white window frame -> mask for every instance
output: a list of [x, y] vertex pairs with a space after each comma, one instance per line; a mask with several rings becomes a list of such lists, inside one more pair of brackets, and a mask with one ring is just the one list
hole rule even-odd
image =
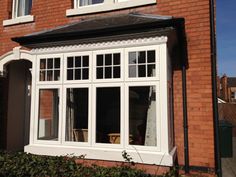
[[[17, 16], [19, 10], [18, 7], [18, 1], [20, 0], [13, 0], [12, 3], [12, 17], [11, 19], [3, 20], [3, 26], [8, 26], [18, 24], [33, 22], [34, 20], [34, 16], [33, 16], [29, 14], [25, 14], [21, 16]], [[24, 8], [22, 8], [23, 11], [25, 8], [25, 4], [24, 3]]]
[[[157, 152], [161, 150], [161, 128], [160, 109], [160, 93], [159, 82], [157, 81], [152, 81], [150, 82], [133, 82], [125, 83], [125, 119], [125, 128], [126, 132], [125, 141], [125, 149], [133, 150], [150, 151]], [[129, 142], [128, 138], [129, 134], [129, 87], [141, 87], [143, 86], [155, 86], [156, 90], [156, 135], [157, 141], [156, 139], [157, 145], [155, 146], [135, 145], [131, 145], [127, 142]]]
[[[64, 62], [63, 58], [64, 60], [63, 54], [51, 54], [47, 55], [37, 55], [37, 67], [36, 84], [39, 85], [53, 85], [62, 84], [63, 80], [63, 75], [64, 69], [63, 71], [64, 66]], [[50, 58], [60, 58], [60, 79], [56, 81], [40, 81], [40, 60], [43, 59], [48, 59]]]
[[[161, 42], [159, 38], [155, 45], [151, 39], [149, 44], [147, 43], [140, 45], [140, 43], [120, 46], [114, 45], [115, 46], [108, 45], [106, 50], [102, 45], [96, 48], [89, 48], [87, 52], [83, 45], [71, 52], [71, 48], [61, 51], [60, 48], [52, 53], [46, 54], [48, 50], [44, 54], [40, 53], [40, 54], [35, 53], [37, 61], [37, 67], [32, 69], [34, 73], [36, 73], [35, 89], [32, 94], [32, 106], [35, 113], [31, 119], [34, 124], [32, 132], [33, 132], [33, 139], [28, 146], [25, 147], [25, 151], [31, 153], [49, 155], [62, 155], [71, 154], [78, 155], [87, 154], [86, 158], [93, 159], [121, 161], [124, 161], [120, 153], [124, 150], [133, 157], [134, 161], [142, 163], [152, 164], [156, 163], [162, 165], [172, 166], [174, 162], [173, 159], [177, 148], [169, 146], [168, 116], [167, 77], [168, 68], [167, 67], [167, 45], [165, 39]], [[157, 146], [129, 145], [129, 135], [128, 131], [129, 127], [128, 122], [129, 124], [129, 86], [155, 86], [156, 90], [156, 112]], [[121, 139], [120, 144], [96, 143], [95, 132], [96, 134], [96, 87], [120, 87], [121, 91], [121, 126]], [[66, 88], [88, 88], [89, 99], [88, 142], [75, 142], [65, 141], [66, 125]], [[39, 89], [51, 89], [59, 89], [60, 98], [59, 127], [58, 141], [56, 142], [40, 140], [37, 140], [39, 103]], [[156, 77], [136, 78], [128, 78], [128, 75], [123, 73], [128, 73], [128, 51], [139, 51], [150, 50], [155, 48], [156, 52]], [[121, 55], [121, 79], [102, 79], [96, 79], [96, 75], [94, 74], [96, 66], [96, 54], [113, 53], [117, 53], [118, 50]], [[90, 55], [89, 69], [91, 77], [87, 80], [74, 80], [69, 82], [66, 80], [67, 60], [67, 56], [74, 56], [82, 54]], [[57, 57], [61, 57], [60, 77], [60, 81], [39, 81], [39, 58], [55, 58]]]
[[[161, 57], [160, 46], [154, 45], [150, 46], [144, 46], [128, 48], [125, 49], [125, 59], [126, 57], [125, 64], [125, 80], [128, 81], [152, 81], [156, 80], [159, 81], [160, 79], [160, 61]], [[156, 73], [155, 71], [156, 76], [154, 77], [129, 77], [129, 52], [149, 51], [151, 50], [155, 50], [156, 52], [155, 51], [156, 63], [155, 61]]]
[[[74, 146], [87, 147], [92, 145], [92, 140], [91, 142], [92, 136], [92, 118], [91, 120], [92, 111], [91, 107], [92, 101], [92, 89], [91, 84], [77, 84], [79, 83], [71, 85], [72, 84], [67, 84], [63, 87], [63, 91], [62, 95], [64, 102], [63, 101], [62, 113], [63, 117], [62, 118], [62, 125], [61, 130], [62, 144], [68, 146]], [[66, 141], [66, 109], [67, 101], [66, 103], [67, 97], [67, 89], [70, 88], [79, 88], [77, 89], [83, 88], [87, 88], [88, 90], [88, 127], [88, 142], [80, 142]]]
[[79, 6], [79, 0], [74, 0], [74, 4], [73, 9], [70, 9], [66, 11], [66, 15], [69, 16], [79, 15], [92, 13], [108, 11], [113, 10], [115, 10], [127, 8], [134, 7], [151, 4], [155, 4], [156, 2], [156, 0], [104, 0], [104, 2], [102, 3], [95, 4], [84, 6]]
[[[106, 83], [115, 82], [119, 82], [124, 80], [124, 50], [120, 49], [112, 49], [108, 50], [98, 50], [93, 52], [93, 65], [92, 69], [93, 73], [93, 82], [100, 83]], [[120, 78], [102, 79], [97, 79], [96, 76], [96, 72], [97, 60], [96, 56], [100, 54], [102, 55], [105, 54], [114, 54], [116, 53], [120, 53]]]
[[[39, 85], [37, 86], [36, 87], [36, 98], [35, 107], [36, 112], [35, 116], [34, 135], [34, 143], [38, 144], [53, 145], [57, 145], [61, 144], [62, 140], [61, 136], [62, 116], [62, 105], [63, 101], [62, 94], [62, 85]], [[58, 114], [59, 112], [58, 123], [58, 139], [57, 141], [51, 140], [39, 140], [38, 137], [38, 129], [39, 111], [39, 91], [43, 89], [49, 89], [47, 90], [54, 89], [58, 89], [59, 99], [59, 107]]]
[[[73, 53], [68, 53], [64, 54], [64, 66], [63, 68], [64, 72], [63, 81], [65, 84], [76, 83], [87, 83], [92, 81], [92, 66], [91, 68], [92, 64], [92, 52], [71, 52]], [[84, 80], [80, 79], [82, 80], [67, 80], [67, 58], [70, 57], [75, 57], [78, 56], [89, 56], [89, 67], [88, 65], [89, 69], [89, 79]]]

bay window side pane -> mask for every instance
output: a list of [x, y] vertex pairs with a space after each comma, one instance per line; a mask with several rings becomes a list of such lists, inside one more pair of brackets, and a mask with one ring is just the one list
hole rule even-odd
[[59, 96], [58, 89], [40, 89], [39, 92], [39, 107], [38, 126], [38, 139], [41, 140], [50, 140], [57, 141], [58, 139], [58, 133], [59, 113]]
[[156, 132], [157, 132], [156, 125], [156, 95], [156, 90], [155, 86], [136, 86], [132, 87], [129, 87], [129, 137], [133, 138], [128, 142], [132, 145], [151, 146], [157, 146], [157, 141]]

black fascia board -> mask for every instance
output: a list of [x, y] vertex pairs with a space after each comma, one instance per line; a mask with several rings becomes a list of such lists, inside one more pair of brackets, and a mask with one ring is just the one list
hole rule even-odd
[[173, 19], [169, 19], [153, 22], [148, 22], [139, 24], [135, 24], [110, 28], [103, 28], [91, 30], [81, 31], [72, 32], [66, 33], [68, 32], [62, 33], [52, 34], [48, 34], [42, 35], [44, 34], [30, 36], [16, 37], [12, 38], [12, 40], [18, 43], [23, 46], [25, 45], [29, 45], [42, 43], [53, 42], [66, 41], [78, 39], [90, 38], [102, 36], [112, 35], [127, 34], [135, 32], [143, 32], [147, 31], [151, 29], [159, 28], [172, 27], [176, 27], [184, 21], [184, 19], [182, 18], [171, 18]]

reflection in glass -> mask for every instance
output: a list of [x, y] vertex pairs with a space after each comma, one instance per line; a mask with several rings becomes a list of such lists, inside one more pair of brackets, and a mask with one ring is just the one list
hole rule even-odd
[[102, 3], [105, 1], [103, 0], [80, 0], [79, 3], [80, 1], [80, 6], [83, 6], [97, 4]]
[[133, 145], [152, 146], [157, 146], [156, 127], [156, 91], [155, 86], [138, 86], [136, 87], [129, 87], [129, 134], [132, 135], [132, 139], [129, 143]]
[[66, 141], [87, 142], [88, 142], [88, 92], [88, 88], [68, 88], [67, 90], [67, 94], [66, 119]]
[[99, 143], [105, 143], [120, 144], [120, 88], [118, 87], [113, 87], [111, 88], [97, 88], [96, 99], [97, 100], [96, 105], [96, 142]]
[[57, 141], [58, 139], [58, 130], [59, 114], [58, 109], [59, 111], [59, 100], [58, 89], [41, 89], [39, 92], [39, 108], [38, 127], [38, 139], [41, 140], [50, 140]]

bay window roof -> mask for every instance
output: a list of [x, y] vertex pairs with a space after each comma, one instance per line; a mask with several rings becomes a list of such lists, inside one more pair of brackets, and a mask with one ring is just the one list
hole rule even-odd
[[175, 29], [178, 29], [178, 25], [179, 25], [183, 22], [183, 18], [176, 18], [169, 16], [163, 16], [129, 13], [131, 14], [127, 14], [105, 17], [101, 17], [83, 20], [83, 18], [81, 21], [52, 29], [44, 31], [38, 32], [24, 36], [12, 38], [13, 41], [17, 42], [23, 46], [33, 48], [63, 45], [74, 44], [107, 40], [118, 40], [130, 38], [134, 38], [146, 36], [168, 36], [167, 34]]

